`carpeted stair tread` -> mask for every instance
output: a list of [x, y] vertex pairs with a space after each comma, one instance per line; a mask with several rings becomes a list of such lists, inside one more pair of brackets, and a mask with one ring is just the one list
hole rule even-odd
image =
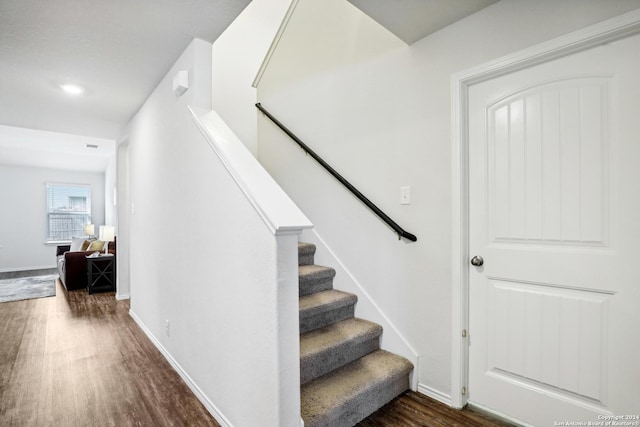
[[357, 295], [333, 289], [333, 280], [336, 273], [332, 268], [315, 265], [316, 246], [308, 243], [298, 243], [299, 263], [299, 302], [301, 413], [306, 427], [348, 427], [356, 424], [409, 388], [409, 376], [414, 366], [404, 358], [380, 349], [380, 339], [382, 327], [374, 323], [354, 317]]
[[336, 271], [332, 268], [311, 264], [313, 265], [303, 265], [299, 266], [299, 296], [307, 295], [312, 293], [330, 289], [333, 287], [333, 279], [336, 273]]
[[298, 245], [298, 255], [299, 265], [308, 265], [314, 263], [314, 256], [316, 249], [315, 245], [309, 243], [299, 242]]
[[334, 308], [335, 308], [357, 303], [357, 296], [353, 294], [332, 289], [304, 296], [299, 298], [299, 309], [301, 316], [308, 316], [323, 312], [329, 311]]
[[379, 339], [382, 332], [382, 327], [375, 323], [361, 319], [350, 318], [307, 333], [300, 336], [300, 365], [301, 385], [355, 360], [369, 353], [379, 349]]
[[357, 301], [357, 296], [353, 294], [331, 289], [303, 296], [299, 298], [299, 308], [300, 330], [301, 334], [354, 316], [354, 306]]
[[404, 358], [382, 350], [378, 350], [306, 384], [301, 387], [301, 412], [306, 427], [344, 427], [353, 426], [401, 393], [409, 388], [409, 374], [413, 368], [412, 364]]

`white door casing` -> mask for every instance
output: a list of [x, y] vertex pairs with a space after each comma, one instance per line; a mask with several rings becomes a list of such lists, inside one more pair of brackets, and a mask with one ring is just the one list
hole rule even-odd
[[[454, 176], [460, 198], [453, 202], [460, 228], [454, 237], [454, 272], [461, 284], [454, 291], [454, 332], [462, 338], [454, 343], [453, 386], [466, 386], [466, 350], [470, 340], [469, 379], [469, 401], [532, 423], [582, 419], [597, 420], [597, 414], [640, 412], [639, 375], [632, 358], [640, 359], [640, 335], [636, 330], [639, 275], [633, 269], [635, 238], [640, 237], [633, 218], [640, 217], [640, 205], [632, 179], [640, 177], [635, 165], [640, 163], [637, 120], [640, 104], [635, 76], [640, 75], [635, 52], [640, 52], [639, 35], [585, 51], [604, 40], [611, 41], [638, 30], [639, 15], [632, 13], [517, 55], [510, 61], [498, 62], [453, 78], [457, 106], [454, 154], [458, 162]], [[484, 267], [470, 267], [469, 258], [481, 254], [485, 261]], [[453, 406], [463, 406], [467, 396], [452, 396]], [[469, 329], [469, 339], [461, 336], [462, 329]]]

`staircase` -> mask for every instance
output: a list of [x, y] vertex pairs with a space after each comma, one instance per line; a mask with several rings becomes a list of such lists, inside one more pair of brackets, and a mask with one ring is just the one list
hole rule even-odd
[[357, 296], [333, 289], [334, 268], [314, 265], [315, 244], [299, 243], [299, 290], [301, 413], [306, 427], [345, 427], [354, 425], [409, 388], [409, 375], [413, 368], [412, 364], [404, 358], [380, 349], [379, 343], [382, 327], [374, 323], [353, 317]]

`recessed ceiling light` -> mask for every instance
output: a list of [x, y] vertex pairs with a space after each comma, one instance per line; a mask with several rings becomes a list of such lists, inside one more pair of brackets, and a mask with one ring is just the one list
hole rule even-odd
[[78, 95], [83, 93], [84, 92], [84, 88], [80, 86], [72, 84], [60, 84], [60, 88], [66, 92], [73, 95]]

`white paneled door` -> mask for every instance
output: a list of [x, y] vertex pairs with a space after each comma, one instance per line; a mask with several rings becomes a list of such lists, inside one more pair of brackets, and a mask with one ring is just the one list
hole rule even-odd
[[469, 122], [470, 258], [476, 256], [469, 270], [469, 401], [536, 426], [552, 426], [569, 421], [597, 423], [612, 415], [635, 417], [640, 415], [640, 36], [633, 36], [476, 84], [469, 89]]

